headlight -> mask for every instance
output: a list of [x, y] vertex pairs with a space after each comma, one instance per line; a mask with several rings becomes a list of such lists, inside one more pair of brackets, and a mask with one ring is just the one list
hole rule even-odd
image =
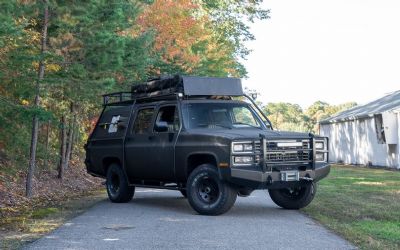
[[252, 156], [235, 156], [234, 159], [234, 164], [240, 165], [241, 164], [252, 164], [254, 161], [254, 157]]
[[242, 152], [244, 147], [243, 146], [245, 145], [241, 144], [234, 144], [233, 147], [233, 151], [236, 152]]
[[246, 152], [244, 153], [249, 153], [253, 152], [253, 144], [250, 142], [234, 142], [232, 146], [232, 148], [233, 152], [237, 153], [241, 153]]
[[251, 144], [244, 144], [244, 151], [253, 151], [253, 145]]
[[324, 146], [324, 142], [322, 141], [318, 141], [316, 142], [315, 143], [315, 149], [320, 149], [321, 150], [325, 148]]
[[314, 143], [315, 153], [315, 161], [318, 162], [326, 162], [328, 158], [327, 147], [328, 147], [327, 143], [327, 139], [321, 138], [317, 138]]

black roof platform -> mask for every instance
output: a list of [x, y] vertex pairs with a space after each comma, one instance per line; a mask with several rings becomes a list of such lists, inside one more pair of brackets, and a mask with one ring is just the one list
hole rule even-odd
[[208, 77], [186, 76], [174, 75], [176, 76], [163, 77], [149, 80], [148, 82], [139, 84], [134, 84], [131, 89], [131, 92], [120, 92], [103, 95], [103, 105], [109, 105], [113, 103], [130, 102], [136, 100], [157, 99], [161, 99], [171, 97], [176, 97], [177, 94], [187, 97], [206, 96], [243, 96], [244, 94], [242, 87], [241, 80], [238, 78], [233, 78], [225, 77], [227, 78]]

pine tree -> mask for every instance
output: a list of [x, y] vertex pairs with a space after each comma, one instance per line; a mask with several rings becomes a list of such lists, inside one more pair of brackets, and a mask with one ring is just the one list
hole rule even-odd
[[[40, 82], [44, 80], [45, 66], [44, 57], [47, 50], [47, 33], [49, 18], [49, 8], [47, 0], [43, 0], [43, 6], [42, 31], [40, 37], [41, 42], [40, 47], [41, 45], [40, 57], [38, 71], [38, 76], [36, 82], [34, 107], [37, 108], [40, 106]], [[39, 119], [37, 114], [34, 114], [32, 124], [32, 134], [30, 150], [30, 156], [27, 176], [26, 181], [26, 194], [27, 198], [32, 196], [32, 182], [34, 174], [36, 162], [36, 153], [38, 140], [39, 126]]]

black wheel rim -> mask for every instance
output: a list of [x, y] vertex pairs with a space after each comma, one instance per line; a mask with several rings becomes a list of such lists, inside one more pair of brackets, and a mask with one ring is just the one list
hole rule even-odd
[[120, 187], [120, 179], [118, 174], [114, 172], [112, 172], [110, 180], [108, 184], [109, 192], [110, 190], [111, 195], [115, 196], [119, 191]]
[[218, 199], [219, 195], [219, 187], [216, 181], [208, 176], [203, 176], [198, 180], [196, 190], [198, 198], [204, 203], [208, 204], [212, 204], [213, 203]]

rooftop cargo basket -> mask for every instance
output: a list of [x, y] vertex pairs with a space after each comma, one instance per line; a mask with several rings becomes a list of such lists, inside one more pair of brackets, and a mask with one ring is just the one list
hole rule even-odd
[[139, 84], [134, 84], [131, 89], [131, 92], [120, 92], [103, 95], [103, 99], [104, 105], [112, 103], [141, 99], [145, 99], [168, 96], [174, 95], [180, 93], [184, 96], [188, 97], [193, 96], [240, 96], [244, 95], [240, 78], [223, 78], [209, 77], [183, 76], [177, 75], [175, 76], [152, 79], [145, 83]]

